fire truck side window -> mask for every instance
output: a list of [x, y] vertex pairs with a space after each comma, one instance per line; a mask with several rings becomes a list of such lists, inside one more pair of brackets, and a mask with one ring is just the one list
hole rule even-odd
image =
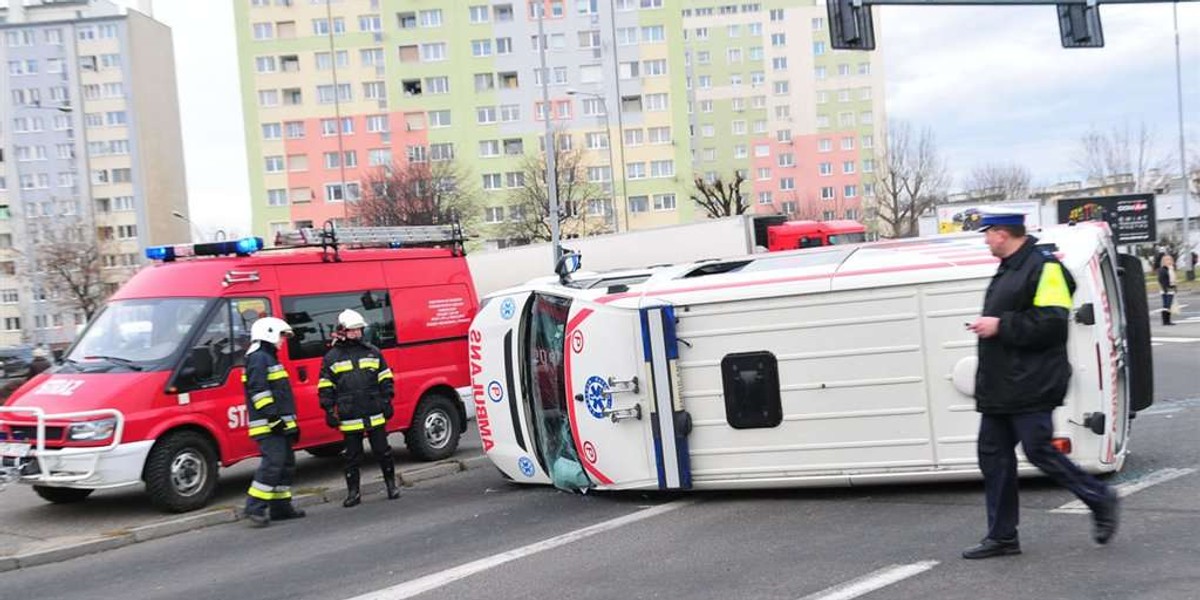
[[224, 382], [232, 368], [244, 364], [245, 353], [250, 343], [250, 328], [254, 321], [270, 314], [269, 300], [263, 298], [240, 298], [221, 302], [212, 314], [193, 347], [191, 360], [198, 373], [197, 382], [202, 385], [218, 384]]
[[293, 327], [293, 335], [289, 340], [289, 357], [293, 360], [309, 359], [322, 357], [328, 348], [331, 337], [336, 328], [338, 315], [345, 309], [352, 309], [362, 314], [367, 323], [364, 339], [381, 349], [396, 347], [396, 327], [389, 294], [385, 291], [366, 291], [360, 292], [287, 297], [282, 298], [284, 318]]

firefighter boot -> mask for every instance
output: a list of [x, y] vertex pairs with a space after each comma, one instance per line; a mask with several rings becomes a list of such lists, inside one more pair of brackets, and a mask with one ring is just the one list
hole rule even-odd
[[286, 520], [304, 518], [307, 513], [302, 509], [296, 509], [291, 500], [283, 500], [281, 501], [274, 501], [271, 506], [270, 517], [271, 520]]
[[399, 487], [396, 480], [394, 461], [390, 455], [380, 460], [380, 465], [387, 494], [387, 499], [392, 500], [400, 498], [401, 494]]
[[348, 491], [346, 499], [343, 502], [343, 506], [348, 508], [361, 504], [360, 477], [359, 469], [346, 469], [345, 476]]

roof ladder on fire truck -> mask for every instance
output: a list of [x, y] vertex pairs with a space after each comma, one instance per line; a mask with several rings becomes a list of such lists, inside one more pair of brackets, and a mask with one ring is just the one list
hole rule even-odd
[[457, 222], [444, 225], [406, 226], [382, 226], [336, 227], [329, 221], [321, 228], [303, 228], [290, 232], [280, 232], [275, 239], [276, 247], [319, 246], [326, 252], [326, 260], [339, 261], [338, 248], [344, 246], [363, 248], [372, 247], [396, 248], [450, 246], [458, 253], [463, 253], [464, 236], [461, 227]]

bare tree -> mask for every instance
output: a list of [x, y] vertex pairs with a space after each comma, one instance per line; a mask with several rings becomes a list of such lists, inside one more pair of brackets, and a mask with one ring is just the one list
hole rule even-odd
[[947, 166], [938, 153], [935, 137], [931, 129], [925, 128], [915, 135], [910, 124], [903, 121], [892, 121], [886, 134], [883, 155], [880, 161], [885, 170], [876, 180], [876, 216], [885, 228], [881, 235], [896, 237], [909, 237], [917, 234], [919, 217], [938, 203], [943, 197], [948, 181]]
[[87, 234], [81, 223], [72, 222], [43, 232], [34, 255], [34, 269], [44, 273], [41, 286], [47, 296], [60, 298], [62, 303], [73, 310], [81, 311], [89, 322], [108, 296], [108, 289], [103, 278], [102, 265], [104, 243]]
[[558, 215], [551, 215], [545, 155], [526, 155], [521, 162], [521, 170], [512, 176], [520, 178], [510, 197], [509, 218], [501, 228], [508, 240], [526, 243], [551, 240], [551, 219], [556, 217], [562, 237], [593, 235], [609, 229], [609, 215], [587, 219], [590, 204], [612, 200], [601, 186], [588, 180], [582, 149], [558, 150], [556, 157], [556, 179], [558, 202]]
[[1026, 167], [1014, 163], [1004, 164], [993, 163], [977, 167], [968, 176], [965, 187], [974, 196], [983, 196], [997, 200], [1014, 200], [1027, 198], [1031, 184], [1031, 174]]
[[741, 189], [745, 179], [744, 175], [739, 171], [735, 171], [733, 181], [726, 181], [718, 176], [711, 183], [698, 176], [694, 180], [694, 190], [690, 197], [692, 201], [702, 208], [710, 219], [715, 219], [744, 214], [749, 209], [749, 204]]
[[1134, 192], [1151, 191], [1157, 183], [1155, 175], [1168, 171], [1171, 156], [1169, 152], [1160, 151], [1154, 131], [1144, 121], [1138, 124], [1137, 131], [1131, 131], [1127, 122], [1124, 126], [1114, 126], [1110, 131], [1105, 132], [1093, 127], [1080, 138], [1075, 164], [1088, 179], [1103, 179], [1110, 176], [1127, 175], [1133, 177]]
[[452, 222], [456, 219], [472, 221], [477, 215], [479, 200], [475, 190], [468, 186], [462, 168], [453, 161], [397, 163], [379, 167], [367, 176], [364, 196], [355, 204], [354, 213], [361, 224], [369, 226], [402, 226], [443, 224]]

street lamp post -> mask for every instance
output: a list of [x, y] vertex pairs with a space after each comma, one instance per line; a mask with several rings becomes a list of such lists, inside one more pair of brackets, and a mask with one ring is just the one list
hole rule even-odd
[[[603, 112], [603, 120], [606, 132], [609, 136], [607, 147], [609, 160], [611, 181], [615, 191], [615, 178], [617, 166], [613, 152], [613, 142], [611, 132], [611, 126], [608, 116], [609, 109], [606, 100], [602, 94], [570, 89], [566, 93], [573, 96], [577, 95], [595, 98], [600, 101]], [[625, 172], [622, 167], [621, 172], [621, 188], [619, 196], [624, 203], [626, 193]], [[613, 219], [614, 230], [619, 231], [619, 212]], [[617, 135], [621, 148], [621, 152], [623, 157], [623, 143], [622, 134], [618, 130]], [[628, 221], [626, 216], [626, 230], [628, 230]], [[615, 208], [617, 203], [614, 197], [614, 209], [619, 210]]]
[[195, 241], [204, 241], [204, 232], [193, 222], [185, 215], [178, 211], [171, 211], [172, 216], [181, 220], [188, 224], [191, 230], [191, 232]]
[[550, 221], [553, 269], [557, 269], [559, 260], [562, 255], [559, 206], [556, 163], [557, 143], [554, 136], [552, 120], [555, 115], [550, 101], [549, 86], [550, 72], [547, 65], [547, 40], [544, 23], [546, 6], [539, 0], [537, 4], [537, 17], [540, 67], [542, 75], [542, 95], [544, 112], [546, 164], [547, 168], [548, 216]]
[[1183, 100], [1178, 12], [1178, 2], [1173, 2], [1173, 6], [1177, 100], [1180, 168], [1182, 196], [1182, 249], [1181, 264], [1189, 280], [1194, 278], [1194, 265], [1192, 261], [1192, 245], [1190, 240], [1189, 213], [1190, 194], [1191, 188], [1188, 176], [1185, 137]]

